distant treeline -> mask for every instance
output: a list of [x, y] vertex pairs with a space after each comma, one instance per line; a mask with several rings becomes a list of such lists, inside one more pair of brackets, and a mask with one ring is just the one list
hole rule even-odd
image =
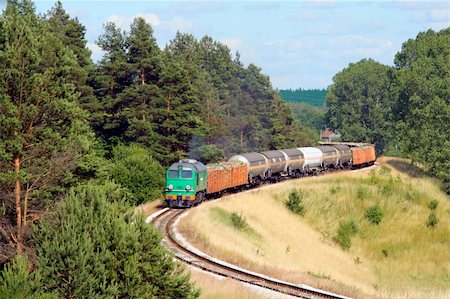
[[292, 89], [283, 89], [277, 90], [278, 93], [282, 98], [284, 100], [291, 103], [304, 103], [315, 106], [319, 106], [319, 107], [324, 105], [326, 93], [326, 89], [305, 89], [299, 88], [294, 90]]

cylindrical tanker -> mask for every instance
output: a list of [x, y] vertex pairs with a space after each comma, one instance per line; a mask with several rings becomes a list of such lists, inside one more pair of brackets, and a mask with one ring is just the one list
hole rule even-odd
[[352, 156], [352, 152], [349, 146], [347, 145], [341, 145], [337, 144], [339, 145], [332, 145], [338, 150], [339, 154], [339, 163], [344, 166], [349, 164], [351, 162]]
[[320, 149], [313, 147], [302, 147], [297, 149], [302, 152], [305, 160], [302, 168], [306, 171], [310, 171], [313, 170], [320, 169], [322, 165], [322, 159], [323, 153]]
[[290, 173], [297, 170], [302, 170], [305, 161], [303, 153], [297, 148], [293, 148], [291, 149], [285, 149], [281, 150], [287, 157], [286, 166], [284, 171], [288, 173]]
[[281, 151], [277, 150], [274, 150], [270, 151], [266, 151], [261, 153], [267, 158], [268, 164], [269, 165], [268, 169], [271, 174], [275, 174], [284, 171], [286, 167], [286, 162], [287, 156]]
[[337, 166], [339, 162], [339, 157], [338, 152], [336, 148], [332, 146], [318, 146], [317, 148], [322, 151], [323, 155], [322, 160], [324, 161], [322, 162], [324, 167], [329, 167], [329, 166], [333, 167], [337, 167]]
[[250, 152], [251, 153], [246, 153], [233, 156], [229, 158], [229, 162], [235, 161], [239, 161], [247, 165], [248, 165], [248, 174], [250, 179], [258, 177], [264, 178], [269, 167], [267, 158], [260, 153]]

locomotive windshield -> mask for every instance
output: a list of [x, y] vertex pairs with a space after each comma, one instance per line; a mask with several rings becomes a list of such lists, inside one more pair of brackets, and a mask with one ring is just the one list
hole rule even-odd
[[168, 174], [168, 178], [178, 178], [178, 171], [176, 170], [169, 170]]
[[193, 175], [191, 170], [183, 170], [181, 174], [181, 178], [185, 178], [187, 179], [192, 178]]

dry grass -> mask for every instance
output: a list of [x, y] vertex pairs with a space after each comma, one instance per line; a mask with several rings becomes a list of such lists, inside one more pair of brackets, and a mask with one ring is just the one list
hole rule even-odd
[[[450, 291], [450, 219], [450, 204], [448, 198], [440, 191], [436, 182], [423, 176], [420, 171], [408, 165], [403, 159], [379, 159], [384, 166], [371, 171], [367, 169], [355, 172], [344, 172], [326, 176], [300, 179], [234, 195], [219, 201], [212, 201], [192, 210], [191, 215], [181, 223], [181, 229], [196, 246], [212, 255], [244, 267], [289, 281], [304, 283], [358, 298], [370, 296], [380, 297], [411, 298], [425, 297], [448, 298]], [[353, 219], [358, 225], [359, 229], [348, 251], [342, 249], [334, 240], [339, 222]], [[307, 194], [303, 201], [307, 212], [303, 218], [290, 212], [284, 205], [290, 191], [299, 187]], [[229, 213], [234, 212], [242, 216], [253, 233], [236, 229], [217, 214], [218, 207]], [[364, 216], [365, 208], [378, 203], [383, 209], [384, 217], [379, 225], [371, 224]], [[428, 204], [433, 198], [439, 202], [436, 212], [439, 222], [432, 230], [426, 225], [429, 213]]]
[[159, 200], [153, 200], [155, 201], [148, 202], [140, 205], [135, 208], [135, 213], [143, 213], [143, 216], [147, 217], [148, 216], [159, 210], [163, 207], [163, 203]]
[[224, 299], [229, 298], [244, 299], [256, 299], [262, 297], [245, 286], [241, 283], [231, 279], [218, 276], [214, 275], [214, 276], [199, 270], [197, 268], [189, 267], [191, 274], [191, 280], [195, 282], [196, 287], [201, 288], [201, 294], [200, 298], [205, 299], [218, 299], [222, 298]]

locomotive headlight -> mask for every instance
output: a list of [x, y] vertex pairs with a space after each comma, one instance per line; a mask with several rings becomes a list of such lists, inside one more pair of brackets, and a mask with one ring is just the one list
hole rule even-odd
[[173, 189], [173, 185], [171, 183], [169, 186], [168, 184], [168, 189], [171, 190]]
[[186, 190], [189, 190], [187, 191], [191, 190], [191, 186], [189, 185], [187, 185], [186, 188]]

